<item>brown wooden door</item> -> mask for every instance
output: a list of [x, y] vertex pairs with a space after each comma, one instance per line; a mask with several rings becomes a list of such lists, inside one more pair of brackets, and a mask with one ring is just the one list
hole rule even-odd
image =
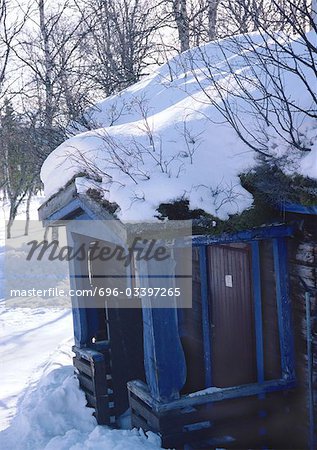
[[253, 302], [251, 288], [250, 256], [248, 246], [242, 244], [235, 246], [210, 246], [208, 250], [209, 268], [210, 308], [212, 333], [212, 381], [214, 386], [226, 387], [249, 383], [256, 381], [256, 364]]

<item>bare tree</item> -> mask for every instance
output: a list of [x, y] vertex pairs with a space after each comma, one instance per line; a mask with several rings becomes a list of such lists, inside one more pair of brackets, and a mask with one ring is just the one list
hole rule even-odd
[[314, 26], [317, 26], [317, 2], [316, 0], [312, 0], [311, 10], [312, 10], [311, 17], [312, 23], [313, 21]]
[[[279, 162], [274, 148], [279, 144], [288, 149], [289, 156], [293, 155], [292, 150], [302, 152], [310, 151], [311, 145], [304, 136], [301, 124], [306, 120], [317, 120], [317, 93], [316, 89], [317, 67], [316, 24], [313, 19], [314, 15], [310, 2], [290, 0], [288, 6], [294, 10], [291, 16], [278, 0], [271, 1], [285, 24], [284, 31], [276, 32], [274, 28], [268, 27], [266, 21], [261, 21], [254, 11], [254, 17], [257, 21], [258, 35], [248, 34], [232, 38], [228, 41], [220, 41], [217, 48], [225, 64], [220, 67], [203, 49], [199, 49], [190, 57], [193, 70], [199, 66], [210, 83], [209, 89], [197, 79], [208, 100], [220, 114], [235, 130], [242, 141], [264, 158], [283, 165], [285, 158]], [[302, 105], [299, 99], [298, 90], [306, 95], [306, 106]], [[307, 34], [309, 25], [316, 33]], [[292, 83], [296, 83], [296, 93], [291, 90]]]
[[84, 110], [90, 103], [89, 86], [84, 74], [87, 69], [82, 63], [82, 42], [88, 32], [82, 25], [82, 21], [75, 4], [70, 0], [65, 0], [61, 3], [49, 6], [44, 0], [38, 0], [28, 15], [28, 28], [18, 42], [14, 50], [15, 55], [20, 62], [20, 69], [23, 73], [21, 90], [22, 107], [25, 113], [29, 115], [28, 120], [38, 129], [45, 129], [48, 137], [46, 146], [43, 139], [40, 151], [43, 160], [49, 152], [59, 144], [59, 134], [56, 129], [64, 130], [70, 120], [75, 118], [79, 121]]
[[153, 37], [160, 21], [155, 13], [156, 6], [154, 2], [142, 0], [119, 0], [115, 2], [110, 0], [83, 0], [77, 4], [82, 14], [82, 20], [89, 31], [87, 38], [82, 42], [85, 47], [83, 56], [87, 63], [88, 70], [86, 74], [87, 78], [92, 81], [95, 91], [110, 95], [138, 81], [141, 75], [146, 74], [148, 68], [156, 58], [156, 47]]
[[221, 12], [222, 20], [221, 33], [225, 35], [230, 35], [240, 33], [245, 33], [256, 30], [258, 22], [261, 18], [265, 16], [267, 21], [269, 21], [271, 17], [271, 7], [270, 0], [221, 0]]
[[173, 0], [172, 4], [173, 8], [173, 13], [175, 20], [177, 28], [180, 45], [180, 51], [182, 52], [188, 50], [190, 46], [189, 37], [189, 20], [187, 10], [187, 0]]
[[11, 238], [11, 228], [19, 207], [26, 197], [30, 198], [35, 191], [39, 184], [37, 161], [33, 149], [33, 139], [31, 134], [29, 128], [25, 126], [21, 120], [15, 113], [9, 101], [5, 100], [4, 113], [1, 115], [0, 130], [1, 178], [1, 182], [2, 188], [6, 194], [6, 197], [9, 201], [9, 219], [7, 225], [7, 238]]
[[218, 12], [219, 0], [208, 0], [208, 36], [210, 41], [216, 39], [217, 35], [217, 22]]
[[183, 52], [194, 46], [197, 46], [204, 42], [216, 39], [217, 35], [217, 16], [220, 0], [169, 0], [166, 2], [167, 14], [164, 21], [170, 28], [174, 28], [173, 21], [177, 32], [177, 37], [180, 52]]
[[7, 0], [0, 0], [0, 91], [4, 96], [3, 91], [4, 84], [6, 77], [6, 73], [8, 68], [10, 55], [14, 44], [17, 37], [21, 31], [24, 25], [26, 16], [21, 14], [17, 18], [17, 13]]
[[182, 52], [203, 43], [234, 34], [245, 33], [256, 30], [260, 21], [266, 20], [266, 26], [274, 24], [276, 29], [281, 21], [277, 19], [276, 10], [273, 6], [271, 0], [167, 0], [166, 7], [168, 12], [168, 5], [170, 5], [170, 15], [166, 14], [164, 23], [173, 29], [173, 21], [175, 22], [180, 50]]
[[[67, 0], [52, 9], [48, 8], [45, 0], [39, 0], [29, 8], [18, 11], [22, 19], [18, 22], [25, 24], [25, 29], [10, 27], [12, 38], [7, 43], [7, 54], [12, 56], [14, 62], [13, 69], [19, 74], [20, 82], [15, 81], [11, 87], [11, 95], [19, 109], [19, 119], [11, 120], [12, 124], [10, 134], [7, 126], [1, 125], [2, 159], [3, 157], [2, 172], [3, 188], [10, 203], [9, 221], [7, 231], [8, 236], [19, 207], [26, 199], [26, 232], [28, 231], [29, 209], [32, 197], [40, 187], [39, 173], [41, 165], [46, 156], [64, 140], [67, 122], [76, 116], [77, 121], [80, 113], [87, 105], [85, 95], [80, 96], [85, 86], [85, 80], [79, 83], [81, 77], [78, 69], [81, 68], [79, 47], [83, 33], [78, 16], [70, 19], [71, 3]], [[5, 113], [8, 117], [9, 105], [5, 104]], [[8, 20], [12, 23], [12, 12]], [[5, 118], [3, 124], [9, 121]]]
[[10, 44], [11, 40], [8, 36], [7, 15], [7, 5], [5, 0], [1, 0], [0, 7], [0, 15], [1, 37], [1, 56], [0, 79], [0, 87], [2, 87], [8, 62], [10, 50]]

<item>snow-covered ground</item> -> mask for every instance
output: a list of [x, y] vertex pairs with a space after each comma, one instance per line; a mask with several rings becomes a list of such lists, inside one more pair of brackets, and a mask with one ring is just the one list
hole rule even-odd
[[[159, 437], [151, 433], [147, 435], [136, 430], [111, 430], [106, 427], [97, 426], [91, 410], [85, 407], [85, 395], [79, 388], [78, 382], [73, 373], [71, 348], [73, 335], [71, 314], [70, 310], [47, 308], [10, 308], [0, 299], [0, 369], [1, 373], [0, 394], [0, 450], [77, 450], [81, 449], [126, 450], [161, 449]], [[6, 208], [1, 208], [0, 245], [0, 281], [3, 281], [4, 253], [4, 239]], [[32, 217], [36, 218], [40, 199], [36, 199], [32, 206]]]
[[[0, 397], [0, 429], [6, 428], [16, 411], [18, 397], [29, 384], [36, 383], [43, 373], [47, 365], [59, 351], [65, 342], [67, 347], [72, 348], [72, 323], [70, 311], [58, 309], [54, 310], [41, 308], [34, 309], [16, 308], [8, 309], [2, 300], [0, 306], [0, 348], [1, 374]], [[1, 208], [0, 248], [0, 276], [3, 277], [4, 249], [5, 209]], [[36, 212], [39, 205], [38, 199], [32, 204], [32, 217], [36, 218]], [[23, 208], [19, 217], [23, 218]]]

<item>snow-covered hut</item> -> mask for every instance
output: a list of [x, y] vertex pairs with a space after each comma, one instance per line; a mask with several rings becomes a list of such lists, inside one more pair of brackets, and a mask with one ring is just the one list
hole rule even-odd
[[[316, 323], [310, 318], [316, 314], [317, 258], [317, 128], [313, 121], [297, 116], [298, 131], [306, 145], [305, 152], [293, 147], [271, 117], [272, 127], [266, 123], [266, 145], [272, 159], [250, 148], [224, 120], [215, 104], [223, 102], [211, 83], [220, 77], [225, 88], [237, 82], [232, 73], [242, 73], [250, 91], [257, 89], [251, 81], [255, 68], [250, 62], [263, 37], [254, 34], [242, 46], [244, 37], [239, 40], [240, 53], [230, 47], [230, 39], [200, 47], [178, 56], [142, 81], [99, 104], [89, 114], [95, 129], [78, 134], [57, 148], [44, 163], [42, 176], [48, 200], [39, 209], [40, 218], [47, 224], [59, 220], [107, 220], [115, 217], [119, 226], [100, 229], [98, 236], [86, 227], [70, 237], [74, 246], [100, 239], [114, 245], [118, 240], [121, 224], [128, 220], [151, 220], [158, 216], [165, 219], [194, 219], [195, 233], [192, 237], [193, 306], [189, 309], [134, 309], [88, 308], [89, 299], [73, 298], [75, 345], [74, 364], [89, 405], [95, 408], [98, 422], [116, 425], [120, 415], [130, 406], [132, 426], [161, 433], [163, 446], [181, 448], [186, 443], [195, 448], [313, 448], [316, 411]], [[238, 83], [229, 101], [244, 127], [258, 141], [255, 131], [265, 131], [249, 112]], [[291, 71], [284, 71], [282, 79], [289, 97], [303, 109], [311, 107], [310, 95]], [[70, 264], [74, 286], [82, 288], [98, 285], [92, 269], [82, 262]], [[295, 40], [289, 45], [302, 50], [302, 44]], [[254, 42], [246, 58], [246, 43]], [[305, 77], [316, 76], [304, 67]]]

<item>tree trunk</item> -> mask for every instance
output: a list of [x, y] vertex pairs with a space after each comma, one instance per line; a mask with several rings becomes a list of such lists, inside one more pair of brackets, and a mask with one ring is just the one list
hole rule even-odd
[[174, 16], [177, 27], [180, 44], [180, 49], [182, 53], [190, 48], [189, 42], [189, 22], [187, 12], [187, 4], [186, 0], [173, 0], [173, 4]]
[[10, 206], [9, 219], [7, 225], [6, 235], [7, 239], [10, 239], [11, 237], [11, 229], [15, 218], [17, 213], [16, 203], [16, 199], [12, 199], [11, 197], [10, 202]]
[[26, 216], [25, 231], [24, 235], [26, 235], [27, 236], [29, 231], [30, 213], [30, 208], [31, 200], [33, 193], [33, 192], [32, 188], [30, 188], [27, 199], [26, 206]]
[[42, 39], [44, 54], [44, 61], [45, 73], [44, 77], [45, 95], [45, 111], [44, 124], [46, 129], [50, 132], [52, 128], [53, 120], [53, 97], [54, 97], [52, 81], [53, 63], [50, 50], [49, 43], [49, 38], [48, 27], [46, 22], [45, 13], [45, 4], [44, 0], [39, 0], [38, 4], [40, 21], [40, 30]]
[[50, 228], [51, 227], [47, 226], [45, 227], [44, 236], [43, 238], [46, 242], [48, 239], [48, 235]]
[[312, 0], [311, 12], [312, 22], [314, 25], [314, 27], [313, 27], [316, 31], [317, 27], [317, 0]]
[[215, 40], [217, 35], [216, 36], [217, 16], [217, 10], [219, 2], [219, 0], [208, 0], [208, 36], [210, 41]]
[[13, 222], [12, 218], [11, 220], [10, 218], [7, 224], [7, 228], [6, 232], [7, 231], [6, 235], [7, 239], [10, 239], [11, 237], [11, 229]]

